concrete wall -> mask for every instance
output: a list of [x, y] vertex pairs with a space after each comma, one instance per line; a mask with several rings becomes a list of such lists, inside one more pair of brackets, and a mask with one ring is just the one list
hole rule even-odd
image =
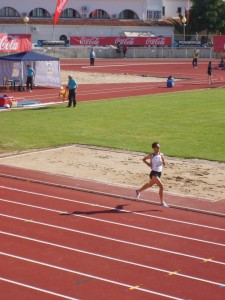
[[[6, 25], [0, 24], [0, 33], [8, 32], [8, 34], [31, 34], [32, 39], [32, 43], [35, 43], [39, 40], [59, 40], [60, 35], [66, 35], [68, 40], [70, 36], [117, 36], [124, 35], [124, 32], [149, 32], [157, 36], [173, 36], [173, 26], [141, 26], [141, 28], [137, 26], [84, 26], [86, 25], [80, 26], [67, 25], [59, 26], [57, 25], [53, 31], [53, 25], [27, 25], [23, 24], [15, 26], [16, 25], [8, 24]], [[35, 27], [38, 30], [33, 31]]]

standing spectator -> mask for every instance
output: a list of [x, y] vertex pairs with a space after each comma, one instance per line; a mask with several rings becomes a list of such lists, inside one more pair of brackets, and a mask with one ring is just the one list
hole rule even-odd
[[32, 92], [33, 86], [33, 77], [35, 76], [35, 72], [33, 68], [28, 64], [27, 66], [27, 70], [26, 75], [27, 76], [26, 85], [27, 91], [28, 89], [31, 93]]
[[208, 78], [208, 82], [209, 84], [213, 84], [212, 79], [212, 65], [211, 61], [209, 61], [208, 68], [207, 67]]
[[90, 65], [94, 66], [95, 61], [95, 57], [96, 57], [94, 49], [92, 47], [90, 54]]
[[68, 99], [69, 100], [68, 105], [67, 107], [71, 107], [73, 102], [73, 107], [76, 107], [76, 92], [78, 85], [75, 79], [73, 79], [72, 75], [69, 75], [68, 78], [68, 88], [69, 92]]
[[170, 207], [164, 202], [163, 195], [163, 185], [160, 179], [163, 166], [165, 166], [165, 161], [164, 157], [162, 153], [160, 153], [160, 146], [158, 142], [156, 142], [152, 144], [153, 153], [148, 155], [143, 158], [143, 162], [148, 165], [147, 166], [151, 168], [151, 171], [149, 176], [150, 178], [149, 182], [143, 185], [140, 189], [136, 190], [136, 196], [138, 200], [141, 192], [153, 186], [153, 185], [157, 185], [159, 188], [159, 193], [161, 204], [164, 207]]
[[123, 52], [125, 58], [126, 56], [126, 54], [128, 50], [128, 48], [126, 44], [124, 44], [123, 47]]
[[198, 62], [199, 50], [195, 50], [193, 54], [193, 59], [192, 64], [193, 68], [197, 68], [198, 64]]
[[116, 48], [117, 54], [119, 54], [121, 53], [121, 46], [119, 42], [118, 42], [116, 46], [117, 46], [117, 50]]

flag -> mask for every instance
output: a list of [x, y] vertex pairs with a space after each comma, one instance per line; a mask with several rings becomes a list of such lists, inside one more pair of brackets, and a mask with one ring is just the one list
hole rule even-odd
[[59, 17], [68, 1], [69, 0], [58, 0], [56, 7], [54, 18], [54, 24], [55, 26], [57, 22]]

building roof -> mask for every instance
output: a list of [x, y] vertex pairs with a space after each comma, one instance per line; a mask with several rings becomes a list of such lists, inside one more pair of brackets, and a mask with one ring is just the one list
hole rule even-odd
[[[59, 25], [73, 25], [80, 26], [84, 25], [89, 26], [173, 26], [173, 24], [167, 20], [153, 21], [148, 20], [148, 21], [139, 20], [133, 19], [132, 20], [128, 19], [109, 19], [105, 20], [99, 19], [76, 19], [72, 20], [64, 19], [59, 19], [56, 26]], [[53, 25], [53, 20], [51, 19], [42, 19], [30, 18], [28, 24], [31, 25]], [[20, 18], [0, 18], [0, 24], [24, 24], [23, 20]]]

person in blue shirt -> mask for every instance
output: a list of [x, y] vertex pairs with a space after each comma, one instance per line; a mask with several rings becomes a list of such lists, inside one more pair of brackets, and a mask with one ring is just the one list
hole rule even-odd
[[175, 83], [175, 79], [171, 76], [169, 76], [167, 80], [167, 86], [168, 88], [172, 88], [173, 87]]
[[95, 60], [95, 56], [96, 58], [95, 53], [95, 52], [93, 48], [92, 47], [90, 54], [90, 65], [94, 66]]
[[27, 90], [30, 90], [28, 91], [32, 92], [33, 86], [33, 78], [35, 74], [35, 72], [33, 68], [29, 65], [27, 65], [27, 69], [26, 76], [27, 76], [26, 85]]
[[76, 91], [78, 86], [77, 81], [71, 76], [73, 75], [69, 75], [68, 78], [68, 88], [69, 92], [68, 99], [69, 100], [68, 105], [67, 107], [71, 107], [73, 102], [73, 107], [76, 107]]

